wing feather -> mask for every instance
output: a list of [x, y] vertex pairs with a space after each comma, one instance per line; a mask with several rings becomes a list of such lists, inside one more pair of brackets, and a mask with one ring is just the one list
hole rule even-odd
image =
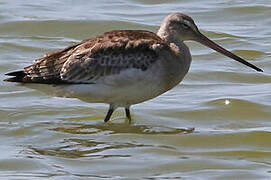
[[60, 77], [60, 73], [61, 69], [69, 56], [71, 55], [76, 47], [82, 43], [77, 43], [73, 45], [66, 48], [62, 50], [55, 51], [49, 54], [44, 57], [37, 59], [34, 64], [31, 65], [24, 68], [24, 71], [25, 75], [23, 78], [22, 82], [33, 83], [45, 83], [49, 84], [56, 83], [65, 83]]
[[165, 43], [157, 36], [153, 33], [146, 31], [137, 31], [135, 38], [134, 36], [134, 32], [127, 31], [126, 34], [121, 34], [121, 32], [114, 32], [120, 34], [114, 34], [114, 36], [107, 35], [111, 38], [106, 38], [104, 37], [91, 46], [86, 43], [87, 49], [85, 50], [81, 50], [78, 54], [74, 54], [66, 61], [61, 70], [60, 74], [62, 79], [69, 82], [76, 83], [97, 83], [101, 80], [104, 80], [106, 77], [120, 74], [122, 71], [130, 69], [137, 69], [143, 71], [145, 71], [153, 65], [158, 58], [158, 50], [162, 48], [168, 47], [169, 46]]
[[135, 30], [123, 30], [119, 31], [112, 31], [96, 37], [88, 39], [73, 45], [62, 50], [56, 51], [42, 58], [36, 60], [34, 64], [24, 68], [24, 76], [21, 82], [50, 83], [97, 83], [103, 79], [110, 76], [118, 75], [122, 72], [129, 69], [134, 69], [142, 71], [145, 71], [153, 65], [157, 59], [158, 55], [158, 51], [162, 48], [170, 48], [162, 39], [152, 32]]

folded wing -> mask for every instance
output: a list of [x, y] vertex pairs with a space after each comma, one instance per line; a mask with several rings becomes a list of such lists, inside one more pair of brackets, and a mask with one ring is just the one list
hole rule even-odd
[[[108, 77], [118, 75], [126, 70], [136, 70], [142, 72], [144, 72], [154, 64], [158, 57], [158, 51], [162, 48], [168, 48], [168, 45], [154, 33], [147, 31], [139, 31], [126, 30], [121, 31], [111, 31], [91, 39], [86, 40], [62, 50], [54, 52], [44, 57], [39, 59], [32, 65], [25, 68], [23, 72], [17, 74], [24, 77], [18, 78], [15, 74], [15, 79], [19, 79], [23, 82], [48, 83], [50, 84], [61, 83], [98, 83], [105, 80]], [[10, 75], [13, 76], [14, 74], [10, 73], [6, 75]]]

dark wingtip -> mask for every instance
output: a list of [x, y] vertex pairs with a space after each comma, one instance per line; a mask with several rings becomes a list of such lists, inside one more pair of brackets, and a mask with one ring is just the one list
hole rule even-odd
[[20, 71], [15, 71], [6, 73], [5, 75], [8, 76], [14, 76], [16, 77], [12, 77], [10, 78], [4, 79], [4, 81], [9, 82], [22, 82], [25, 75], [26, 75], [24, 71], [22, 70], [18, 70]]
[[5, 79], [2, 81], [11, 82], [21, 82], [23, 81], [19, 81], [19, 79], [15, 77], [11, 78]]
[[18, 70], [20, 71], [14, 71], [6, 73], [5, 75], [10, 76], [24, 76], [25, 74], [23, 70]]

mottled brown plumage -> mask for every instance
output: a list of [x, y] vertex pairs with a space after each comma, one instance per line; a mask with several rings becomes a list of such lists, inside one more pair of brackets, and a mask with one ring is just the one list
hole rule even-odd
[[193, 40], [205, 45], [225, 55], [258, 71], [262, 70], [230, 52], [215, 43], [200, 33], [192, 18], [182, 13], [173, 13], [166, 17], [158, 30], [157, 34], [148, 31], [134, 30], [121, 30], [108, 32], [96, 37], [88, 39], [62, 50], [54, 52], [42, 58], [36, 60], [34, 64], [27, 67], [22, 71], [11, 72], [5, 75], [15, 76], [5, 80], [13, 82], [40, 83], [55, 84], [66, 83], [64, 86], [53, 86], [60, 96], [78, 98], [88, 102], [99, 103], [107, 103], [111, 105], [104, 121], [108, 122], [114, 110], [118, 107], [125, 107], [126, 117], [131, 120], [129, 108], [131, 105], [143, 102], [156, 97], [164, 93], [174, 87], [181, 82], [189, 70], [192, 58], [189, 49], [183, 41], [189, 40]]
[[95, 83], [101, 77], [109, 75], [119, 74], [120, 72], [131, 68], [138, 69], [145, 71], [158, 59], [157, 51], [162, 48], [168, 48], [168, 45], [154, 33], [147, 31], [114, 31], [108, 32], [94, 39], [87, 41], [75, 48], [75, 50], [69, 57], [61, 69], [60, 76], [64, 81], [75, 83]]
[[118, 74], [122, 71], [130, 68], [139, 69], [145, 72], [157, 59], [157, 51], [161, 50], [161, 48], [169, 48], [167, 43], [154, 33], [148, 31], [132, 30], [123, 30], [119, 31], [111, 31], [97, 37], [85, 40], [62, 50], [56, 51], [41, 58], [36, 60], [34, 64], [24, 68], [23, 75], [24, 75], [21, 79], [22, 82], [31, 83], [44, 83], [48, 84], [69, 83], [95, 83], [102, 76]]

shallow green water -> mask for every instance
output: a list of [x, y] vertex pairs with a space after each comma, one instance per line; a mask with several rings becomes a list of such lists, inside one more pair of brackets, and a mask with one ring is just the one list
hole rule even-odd
[[[136, 0], [122, 1], [57, 1], [49, 0], [33, 1], [5, 0], [0, 2], [0, 136], [0, 179], [167, 179], [271, 179], [271, 173], [271, 56], [271, 2], [267, 0], [250, 0], [242, 1], [224, 0], [218, 1], [208, 0], [200, 2], [195, 0], [149, 1]], [[190, 71], [183, 82], [172, 90], [155, 99], [132, 107], [133, 124], [129, 125], [125, 122], [124, 113], [122, 108], [115, 113], [111, 124], [103, 124], [103, 119], [107, 111], [107, 105], [99, 104], [90, 104], [74, 99], [67, 99], [50, 96], [48, 90], [34, 85], [22, 85], [3, 82], [5, 72], [23, 68], [35, 59], [53, 50], [62, 48], [86, 38], [114, 29], [145, 29], [156, 31], [162, 20], [169, 12], [185, 12], [193, 17], [203, 33], [218, 43], [263, 69], [265, 73], [258, 73], [211, 50], [196, 43], [187, 42], [193, 55], [193, 61]]]

